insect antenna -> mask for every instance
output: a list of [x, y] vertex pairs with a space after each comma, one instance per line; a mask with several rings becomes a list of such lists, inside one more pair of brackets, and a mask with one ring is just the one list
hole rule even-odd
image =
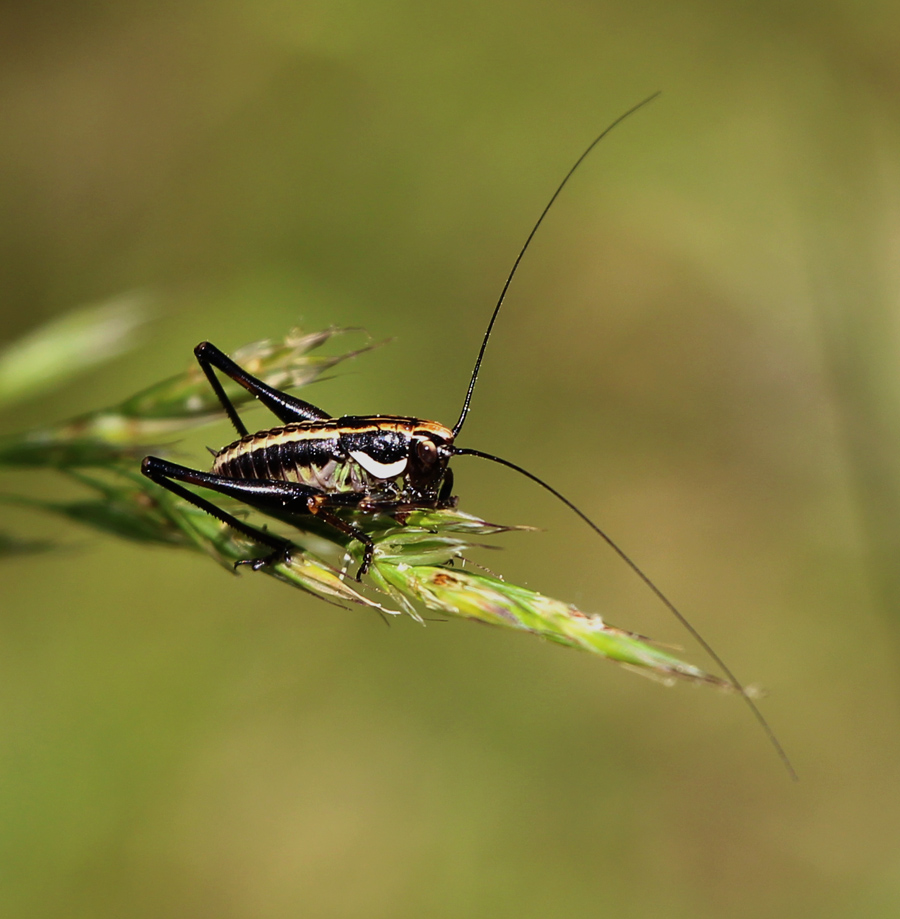
[[676, 618], [724, 673], [734, 690], [742, 696], [792, 779], [798, 782], [798, 776], [789, 758], [770, 725], [743, 684], [739, 681], [731, 669], [686, 617], [637, 564], [612, 538], [570, 500], [542, 479], [517, 464], [494, 455], [473, 449], [454, 448], [454, 456], [467, 455], [482, 458], [512, 469], [542, 487], [570, 509], [601, 537]]
[[[453, 447], [453, 454], [479, 457], [507, 467], [538, 484], [568, 507], [602, 538], [675, 617], [723, 672], [735, 691], [741, 695], [792, 779], [797, 782], [798, 777], [789, 758], [770, 725], [747, 690], [731, 670], [687, 618], [620, 546], [603, 530], [572, 502], [554, 488], [534, 474], [512, 462], [478, 450]], [[472, 372], [460, 415], [452, 430], [454, 437], [459, 434], [466, 420], [481, 366], [494, 326], [516, 271], [545, 217], [572, 176], [598, 143], [623, 121], [651, 102], [661, 94], [657, 91], [632, 107], [609, 124], [589, 145], [565, 175], [541, 213], [520, 250], [506, 279], [488, 324]]]
[[657, 91], [634, 106], [614, 120], [595, 138], [569, 170], [556, 189], [537, 220], [517, 256], [502, 288], [501, 292], [490, 319], [475, 363], [459, 418], [452, 429], [454, 436], [458, 435], [466, 419], [484, 355], [496, 321], [511, 283], [520, 263], [548, 212], [574, 173], [595, 147], [619, 124], [659, 96], [661, 91]]

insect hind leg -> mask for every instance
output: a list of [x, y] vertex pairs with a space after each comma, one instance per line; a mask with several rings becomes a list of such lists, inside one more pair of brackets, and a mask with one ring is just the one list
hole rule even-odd
[[215, 368], [225, 374], [253, 395], [285, 424], [304, 421], [321, 421], [331, 416], [309, 403], [275, 389], [248, 373], [219, 349], [205, 340], [194, 348], [195, 356], [228, 417], [240, 436], [246, 436], [248, 431], [215, 373]]
[[199, 471], [149, 455], [142, 463], [142, 473], [156, 483], [215, 517], [253, 540], [273, 549], [273, 553], [265, 558], [242, 560], [235, 565], [249, 564], [256, 570], [272, 562], [289, 561], [292, 543], [278, 536], [251, 526], [180, 484], [181, 482], [206, 488], [239, 500], [256, 509], [282, 519], [290, 515], [314, 515], [332, 527], [364, 545], [363, 560], [355, 578], [359, 582], [371, 565], [374, 553], [374, 542], [366, 533], [334, 514], [326, 505], [345, 503], [308, 486], [277, 480], [236, 479]]
[[141, 469], [143, 474], [157, 484], [202, 510], [254, 541], [270, 548], [274, 551], [264, 558], [243, 560], [236, 562], [234, 567], [244, 564], [251, 564], [255, 571], [267, 564], [278, 561], [289, 562], [292, 542], [247, 524], [208, 500], [181, 485], [178, 481], [185, 481], [223, 492], [228, 493], [224, 488], [218, 488], [208, 479], [221, 479], [221, 477], [213, 476], [148, 455], [143, 461]]

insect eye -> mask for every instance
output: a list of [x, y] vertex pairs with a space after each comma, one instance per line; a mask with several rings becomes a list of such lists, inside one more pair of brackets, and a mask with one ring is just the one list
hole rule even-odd
[[416, 449], [417, 455], [422, 462], [426, 464], [432, 464], [437, 458], [437, 449], [434, 443], [430, 440], [417, 440]]

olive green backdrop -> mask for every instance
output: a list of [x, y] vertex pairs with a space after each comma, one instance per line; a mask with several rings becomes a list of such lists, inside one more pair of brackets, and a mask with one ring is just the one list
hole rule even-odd
[[[683, 686], [668, 690], [587, 655], [460, 622], [384, 624], [373, 612], [335, 609], [252, 573], [233, 578], [198, 556], [137, 547], [7, 508], [0, 529], [59, 539], [60, 552], [4, 562], [0, 574], [0, 911], [12, 917], [652, 917], [895, 917], [900, 909], [900, 699], [895, 659], [900, 639], [900, 397], [898, 300], [900, 237], [900, 7], [880, 2], [310, 2], [5, 3], [0, 14], [0, 337], [5, 343], [65, 310], [139, 289], [154, 300], [140, 350], [2, 415], [7, 432], [105, 405], [184, 367], [204, 337], [227, 349], [291, 328], [354, 324], [392, 342], [303, 393], [333, 413], [397, 412], [454, 422], [487, 316], [522, 240], [560, 178], [598, 129], [655, 89], [664, 95], [602, 143], [551, 213], [513, 285], [461, 443], [504, 455], [547, 477], [597, 518], [679, 603], [741, 677], [770, 689], [763, 706], [802, 776], [792, 785], [739, 699]], [[505, 551], [483, 558], [495, 571], [703, 657], [647, 592], [576, 518], [513, 473], [463, 458], [455, 464], [463, 508], [496, 520], [545, 528], [500, 539]], [[2, 490], [45, 495], [72, 493], [54, 480], [8, 474]], [[224, 423], [189, 441], [191, 462], [232, 437]]]

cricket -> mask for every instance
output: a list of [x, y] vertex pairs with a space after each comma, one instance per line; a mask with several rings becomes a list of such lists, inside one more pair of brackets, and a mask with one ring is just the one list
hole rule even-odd
[[[393, 516], [402, 522], [404, 510], [454, 507], [452, 460], [466, 455], [499, 464], [529, 479], [567, 506], [614, 551], [720, 667], [735, 691], [741, 695], [793, 779], [797, 777], [787, 755], [750, 693], [688, 619], [624, 550], [607, 533], [555, 487], [512, 461], [479, 450], [455, 445], [466, 422], [486, 349], [517, 269], [551, 207], [583, 161], [612, 130], [660, 94], [656, 92], [615, 119], [588, 146], [562, 179], [532, 228], [509, 271], [491, 315], [472, 370], [458, 419], [452, 427], [428, 419], [391, 415], [344, 415], [336, 418], [310, 403], [274, 388], [251, 375], [208, 340], [194, 348], [195, 356], [239, 438], [215, 453], [211, 470], [204, 472], [153, 456], [144, 457], [141, 470], [145, 476], [269, 550], [268, 554], [236, 562], [258, 570], [274, 562], [289, 561], [293, 543], [275, 533], [248, 524], [186, 486], [198, 487], [226, 496], [260, 512], [302, 528], [312, 516], [364, 546], [362, 561], [355, 575], [360, 582], [373, 563], [374, 543], [370, 536], [340, 515], [341, 510]], [[224, 389], [217, 371], [243, 387], [279, 420], [278, 426], [250, 434]]]

